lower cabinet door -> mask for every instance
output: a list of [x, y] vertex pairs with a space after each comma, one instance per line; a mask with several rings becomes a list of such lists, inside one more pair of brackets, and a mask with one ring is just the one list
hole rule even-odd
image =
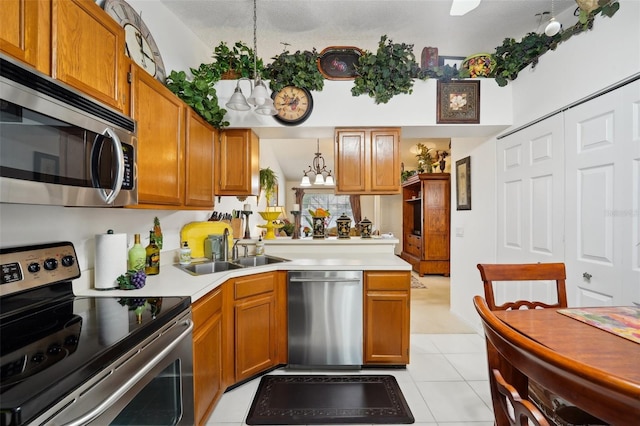
[[276, 332], [275, 299], [273, 292], [264, 295], [243, 299], [235, 303], [235, 311], [236, 337], [235, 343], [236, 365], [235, 377], [237, 383], [277, 364], [276, 355]]

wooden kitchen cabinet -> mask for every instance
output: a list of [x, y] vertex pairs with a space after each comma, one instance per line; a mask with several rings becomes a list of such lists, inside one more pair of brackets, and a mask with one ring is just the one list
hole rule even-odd
[[186, 176], [184, 205], [190, 207], [201, 207], [212, 208], [214, 204], [214, 166], [215, 162], [214, 149], [218, 134], [217, 130], [200, 117], [192, 108], [186, 108], [186, 136], [185, 159], [185, 172]]
[[365, 314], [364, 323], [364, 363], [368, 365], [382, 364], [405, 365], [409, 363], [410, 328], [410, 271], [364, 271], [364, 285], [365, 291], [364, 310]]
[[400, 134], [400, 128], [368, 128], [364, 129], [337, 129], [335, 136], [335, 146], [336, 194], [396, 194], [400, 192], [400, 154], [399, 150]]
[[52, 0], [51, 27], [52, 77], [64, 82], [77, 89], [124, 113], [128, 94], [127, 80], [128, 62], [125, 55], [125, 34], [123, 28], [92, 0]]
[[192, 316], [194, 324], [193, 337], [193, 370], [194, 392], [194, 418], [197, 425], [205, 424], [207, 419], [210, 415], [225, 389], [222, 377], [222, 344], [223, 340], [222, 315], [222, 291], [220, 287], [192, 304]]
[[51, 0], [2, 0], [2, 12], [0, 16], [0, 51], [31, 66], [45, 74], [50, 75], [51, 71], [50, 65], [51, 49]]
[[259, 194], [259, 137], [250, 129], [226, 129], [220, 133], [217, 154], [218, 161], [216, 165], [215, 194], [219, 196], [250, 196]]
[[401, 256], [405, 261], [412, 264], [414, 270], [421, 276], [428, 274], [441, 274], [446, 276], [450, 275], [450, 173], [426, 173], [413, 176], [403, 183], [402, 205], [403, 219], [403, 248]]
[[229, 384], [234, 384], [252, 377], [278, 364], [278, 349], [280, 340], [277, 331], [277, 309], [276, 300], [277, 288], [280, 281], [278, 272], [267, 272], [236, 278], [225, 283], [225, 305], [229, 314], [229, 320], [225, 321], [227, 333], [227, 351], [225, 361], [225, 375], [228, 379]]
[[182, 206], [184, 182], [185, 111], [186, 105], [160, 82], [136, 65], [132, 65], [132, 116], [137, 122], [137, 168], [139, 205], [168, 206]]

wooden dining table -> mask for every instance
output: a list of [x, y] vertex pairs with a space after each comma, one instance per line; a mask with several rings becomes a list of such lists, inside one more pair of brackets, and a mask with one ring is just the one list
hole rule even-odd
[[[628, 425], [640, 425], [640, 343], [566, 315], [555, 309], [493, 311], [494, 316], [524, 338], [519, 353], [509, 359], [516, 375], [521, 373], [575, 405], [611, 424]], [[534, 350], [527, 351], [527, 341], [533, 343]]]

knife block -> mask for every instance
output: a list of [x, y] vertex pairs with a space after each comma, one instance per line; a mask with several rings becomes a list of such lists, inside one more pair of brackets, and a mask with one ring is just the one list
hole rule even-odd
[[239, 218], [233, 218], [230, 223], [232, 230], [232, 232], [233, 238], [240, 239], [242, 239], [243, 235], [243, 219]]

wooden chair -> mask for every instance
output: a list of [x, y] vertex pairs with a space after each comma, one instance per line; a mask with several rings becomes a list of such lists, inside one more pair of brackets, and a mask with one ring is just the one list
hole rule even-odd
[[500, 399], [500, 404], [511, 426], [526, 426], [530, 424], [538, 426], [549, 426], [547, 420], [534, 404], [527, 400], [522, 399], [516, 389], [505, 381], [498, 369], [493, 369], [492, 371], [496, 384], [497, 391], [503, 396]]
[[[485, 300], [490, 311], [526, 308], [530, 309], [543, 308], [567, 308], [566, 284], [565, 286], [566, 274], [564, 263], [538, 263], [534, 264], [477, 264], [484, 286]], [[577, 424], [592, 425], [601, 425], [605, 423], [551, 393], [532, 381], [529, 385], [529, 399], [535, 402], [537, 406], [542, 407], [548, 418], [552, 415], [554, 419], [553, 424], [564, 426], [569, 426]], [[506, 302], [501, 305], [496, 305], [493, 285], [495, 281], [519, 282], [532, 281], [556, 281], [557, 302], [552, 304], [536, 301], [519, 300], [514, 302]], [[565, 406], [571, 407], [569, 415], [556, 412], [552, 401], [559, 401]]]
[[[565, 283], [566, 277], [565, 267], [563, 263], [540, 263], [536, 264], [477, 264], [484, 286], [485, 299], [490, 310], [498, 310], [519, 309], [522, 307], [526, 307], [530, 309], [539, 308], [567, 308], [567, 300]], [[493, 287], [493, 281], [544, 281], [556, 281], [557, 299], [557, 303], [553, 304], [549, 304], [537, 301], [530, 301], [520, 300], [513, 302], [508, 302], [501, 305], [496, 305]]]

